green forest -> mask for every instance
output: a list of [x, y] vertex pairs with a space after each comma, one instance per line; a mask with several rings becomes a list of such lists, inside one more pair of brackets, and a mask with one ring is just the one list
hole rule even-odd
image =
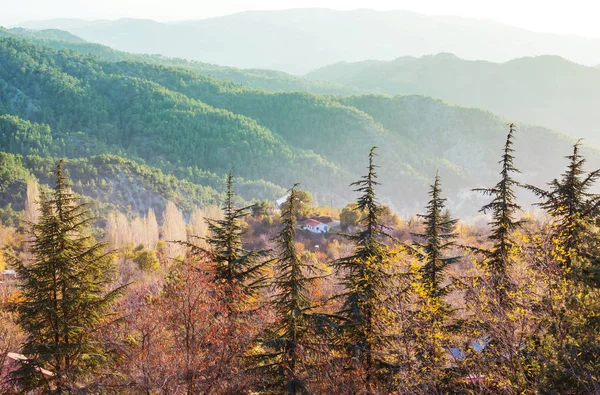
[[[325, 96], [304, 92], [270, 92], [246, 85], [237, 84], [181, 68], [147, 63], [136, 60], [111, 61], [65, 49], [57, 49], [28, 42], [28, 36], [0, 38], [0, 110], [5, 113], [0, 122], [4, 151], [13, 154], [75, 159], [101, 155], [121, 156], [193, 183], [215, 188], [218, 184], [207, 179], [223, 179], [230, 169], [253, 187], [243, 194], [244, 199], [276, 199], [291, 184], [298, 181], [320, 202], [343, 206], [354, 197], [344, 188], [360, 168], [354, 158], [364, 154], [365, 147], [375, 144], [381, 147], [382, 178], [386, 181], [382, 196], [401, 213], [407, 214], [418, 207], [418, 190], [426, 186], [431, 175], [438, 169], [446, 177], [449, 200], [457, 206], [471, 186], [488, 184], [495, 176], [493, 148], [501, 142], [506, 121], [482, 110], [457, 107], [422, 96]], [[522, 124], [518, 148], [529, 153], [519, 164], [526, 176], [549, 180], [560, 168], [551, 155], [559, 155], [574, 141], [564, 135], [540, 127]], [[600, 163], [600, 157], [595, 149], [585, 148], [591, 164]], [[400, 182], [406, 187], [401, 191], [388, 187]], [[458, 207], [460, 214], [477, 215]], [[544, 150], [531, 148], [544, 144]]]

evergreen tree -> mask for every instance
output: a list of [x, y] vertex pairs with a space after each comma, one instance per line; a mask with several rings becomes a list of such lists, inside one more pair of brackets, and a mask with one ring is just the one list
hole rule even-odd
[[456, 256], [447, 257], [447, 251], [456, 245], [454, 240], [456, 236], [454, 230], [457, 220], [451, 218], [449, 213], [445, 208], [445, 199], [441, 197], [440, 177], [436, 174], [435, 181], [432, 186], [429, 194], [431, 198], [427, 206], [427, 213], [419, 216], [424, 219], [425, 232], [412, 234], [423, 242], [414, 241], [410, 250], [417, 258], [421, 264], [419, 271], [419, 280], [416, 284], [418, 298], [417, 325], [415, 332], [415, 336], [418, 342], [417, 353], [419, 360], [425, 368], [423, 372], [430, 379], [436, 380], [435, 375], [445, 368], [446, 362], [444, 357], [446, 348], [449, 342], [448, 319], [451, 313], [451, 309], [449, 305], [444, 299], [448, 292], [448, 286], [443, 286], [446, 277], [445, 272], [448, 267], [461, 258]]
[[[38, 389], [49, 392], [52, 387], [58, 392], [71, 392], [83, 384], [90, 373], [106, 359], [102, 345], [98, 343], [95, 333], [106, 321], [110, 315], [110, 307], [120, 294], [123, 288], [107, 291], [113, 272], [112, 255], [105, 252], [106, 243], [97, 243], [91, 233], [92, 218], [88, 209], [72, 192], [63, 171], [63, 164], [59, 162], [55, 171], [56, 181], [54, 192], [41, 196], [41, 212], [38, 222], [32, 225], [32, 262], [15, 261], [21, 282], [22, 300], [15, 304], [19, 324], [27, 336], [22, 351], [29, 359], [28, 363], [24, 363], [15, 374], [24, 391]], [[41, 368], [49, 369], [55, 376], [45, 378], [39, 373]]]
[[575, 254], [583, 257], [592, 258], [589, 254], [590, 248], [585, 247], [591, 239], [591, 229], [600, 213], [600, 196], [589, 191], [600, 177], [600, 169], [585, 174], [584, 168], [586, 161], [580, 154], [580, 140], [573, 147], [573, 154], [565, 157], [569, 160], [567, 169], [561, 176], [560, 180], [556, 179], [549, 183], [550, 190], [546, 191], [530, 185], [526, 186], [543, 200], [538, 205], [548, 212], [553, 222], [553, 236], [557, 244], [557, 257], [565, 270], [569, 270], [572, 265], [572, 255]]
[[[515, 190], [520, 184], [511, 177], [520, 171], [514, 166], [513, 143], [515, 128], [514, 124], [510, 124], [500, 163], [502, 167], [500, 174], [500, 181], [492, 188], [478, 190], [494, 199], [480, 210], [485, 213], [491, 212], [490, 233], [488, 238], [492, 245], [486, 250], [477, 250], [485, 256], [483, 262], [484, 275], [475, 278], [466, 291], [467, 302], [477, 311], [465, 321], [465, 333], [471, 330], [469, 342], [476, 341], [484, 345], [481, 353], [473, 354], [472, 362], [477, 361], [469, 369], [480, 369], [476, 366], [484, 367], [483, 374], [499, 385], [507, 384], [511, 391], [520, 392], [527, 387], [528, 374], [535, 371], [535, 367], [530, 365], [524, 354], [525, 341], [517, 336], [524, 333], [523, 328], [529, 328], [531, 324], [527, 315], [523, 314], [522, 303], [529, 303], [531, 290], [527, 283], [521, 279], [511, 277], [512, 264], [520, 253], [518, 245], [513, 238], [515, 231], [522, 227], [524, 221], [515, 219], [521, 208], [516, 201]], [[467, 352], [474, 347], [470, 342]]]
[[436, 300], [440, 300], [446, 294], [446, 290], [442, 285], [444, 278], [444, 273], [448, 266], [458, 261], [460, 257], [446, 257], [445, 252], [456, 244], [453, 240], [456, 236], [454, 230], [457, 220], [448, 218], [445, 208], [445, 199], [441, 197], [440, 177], [436, 174], [435, 182], [431, 187], [430, 195], [431, 199], [427, 206], [427, 214], [417, 216], [424, 219], [425, 232], [412, 234], [416, 237], [423, 240], [423, 242], [414, 242], [414, 247], [412, 250], [423, 265], [420, 269], [421, 280], [428, 298]]
[[266, 256], [266, 251], [249, 251], [243, 247], [242, 239], [246, 231], [242, 220], [250, 213], [251, 207], [236, 208], [234, 203], [235, 195], [233, 188], [233, 175], [230, 171], [227, 180], [227, 188], [225, 204], [222, 209], [224, 215], [223, 219], [217, 220], [206, 218], [208, 224], [209, 236], [205, 239], [212, 252], [216, 279], [225, 282], [230, 290], [237, 290], [244, 295], [254, 295], [263, 282], [263, 270], [269, 261], [260, 262], [260, 259]]
[[310, 263], [303, 262], [296, 249], [295, 242], [297, 230], [297, 216], [301, 203], [296, 184], [289, 192], [286, 204], [281, 214], [282, 222], [282, 229], [274, 239], [277, 245], [278, 255], [275, 261], [275, 271], [274, 288], [276, 293], [272, 301], [276, 311], [277, 324], [267, 333], [263, 345], [270, 351], [257, 357], [261, 360], [261, 368], [269, 371], [268, 377], [274, 379], [275, 388], [291, 394], [301, 394], [308, 393], [307, 384], [307, 368], [310, 363], [307, 359], [307, 355], [310, 351], [312, 320], [311, 311], [313, 307], [310, 300], [309, 289], [312, 283], [320, 277], [318, 268]]
[[600, 245], [597, 224], [599, 214], [600, 196], [590, 191], [600, 176], [600, 169], [587, 173], [584, 169], [586, 161], [580, 153], [580, 141], [573, 145], [573, 153], [566, 157], [569, 162], [566, 171], [558, 178], [549, 183], [549, 191], [530, 186], [526, 186], [541, 198], [540, 206], [545, 209], [551, 218], [550, 231], [552, 246], [550, 253], [552, 264], [546, 275], [548, 286], [547, 296], [542, 306], [547, 313], [546, 322], [549, 328], [545, 348], [540, 347], [538, 351], [545, 370], [543, 375], [546, 379], [547, 392], [568, 392], [595, 393], [600, 387], [600, 378], [596, 375], [600, 368], [600, 313]]
[[343, 299], [342, 309], [338, 314], [343, 320], [341, 327], [341, 341], [355, 363], [366, 371], [366, 385], [370, 384], [376, 369], [377, 347], [382, 343], [383, 325], [378, 318], [385, 296], [385, 292], [391, 277], [389, 270], [391, 251], [381, 240], [390, 238], [381, 222], [381, 207], [377, 201], [375, 187], [379, 185], [374, 162], [376, 147], [370, 149], [367, 175], [350, 185], [357, 187], [355, 191], [361, 194], [354, 209], [362, 215], [359, 222], [360, 232], [344, 236], [355, 245], [354, 253], [350, 256], [334, 261], [333, 266], [341, 277], [346, 292], [336, 297]]
[[512, 232], [520, 226], [523, 221], [515, 219], [516, 213], [522, 210], [516, 201], [515, 188], [520, 185], [511, 176], [520, 171], [514, 166], [513, 141], [515, 130], [514, 124], [510, 124], [506, 142], [504, 146], [502, 158], [499, 162], [502, 166], [500, 181], [492, 188], [474, 190], [494, 198], [491, 202], [483, 207], [480, 211], [487, 214], [491, 212], [492, 217], [491, 224], [491, 233], [489, 237], [493, 244], [491, 249], [483, 252], [492, 278], [492, 282], [501, 299], [509, 286], [509, 282], [506, 271], [510, 264], [509, 259], [510, 252], [514, 245], [511, 236]]

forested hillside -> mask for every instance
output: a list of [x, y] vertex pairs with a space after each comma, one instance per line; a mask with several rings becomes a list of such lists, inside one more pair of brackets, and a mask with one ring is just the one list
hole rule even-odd
[[[217, 204], [224, 199], [223, 186], [225, 181], [223, 177], [208, 173], [191, 173], [184, 175], [193, 181], [183, 180], [154, 168], [149, 167], [121, 157], [109, 155], [102, 155], [83, 158], [68, 159], [64, 161], [65, 170], [73, 182], [73, 191], [93, 202], [93, 208], [96, 213], [104, 217], [113, 211], [135, 215], [147, 212], [149, 208], [159, 212], [163, 212], [167, 201], [174, 202], [188, 217], [196, 208]], [[36, 179], [43, 185], [52, 186], [52, 172], [58, 159], [36, 155], [21, 156], [0, 152], [0, 201], [3, 208], [9, 207], [17, 218], [17, 212], [24, 210], [26, 187], [28, 181]], [[284, 193], [284, 189], [262, 182], [247, 182], [238, 178], [239, 204], [254, 199], [271, 199]], [[6, 130], [4, 126], [0, 126], [0, 132]]]
[[38, 41], [57, 41], [74, 44], [83, 44], [87, 42], [81, 38], [63, 30], [55, 29], [32, 30], [18, 27], [10, 29], [0, 28], [0, 35], [16, 36]]
[[583, 64], [594, 65], [600, 63], [600, 40], [573, 36], [538, 33], [501, 24], [495, 21], [455, 17], [433, 16], [404, 11], [377, 11], [365, 9], [350, 11], [341, 11], [322, 9], [294, 9], [278, 11], [251, 11], [221, 17], [175, 23], [162, 23], [150, 20], [136, 19], [103, 20], [91, 21], [60, 19], [22, 23], [23, 27], [38, 29], [56, 28], [66, 30], [86, 40], [129, 52], [157, 54], [243, 68], [265, 68], [300, 74], [340, 61], [362, 61], [366, 59], [392, 60], [401, 55], [420, 56], [442, 52], [450, 52], [467, 59], [481, 59], [493, 61], [505, 61], [519, 57], [549, 54], [558, 55]]
[[[367, 146], [379, 145], [382, 166], [383, 198], [402, 213], [420, 205], [422, 190], [437, 168], [448, 180], [449, 196], [453, 204], [470, 199], [470, 187], [489, 183], [496, 173], [494, 159], [507, 122], [485, 111], [451, 106], [435, 100], [417, 96], [391, 98], [383, 96], [324, 97], [307, 93], [270, 93], [229, 82], [220, 81], [186, 70], [136, 62], [107, 62], [92, 56], [35, 45], [13, 38], [1, 38], [0, 43], [0, 111], [22, 119], [5, 118], [2, 131], [3, 149], [15, 154], [76, 158], [107, 154], [120, 156], [156, 167], [167, 173], [205, 186], [206, 180], [197, 174], [213, 173], [221, 177], [232, 168], [242, 179], [256, 184], [257, 194], [245, 198], [275, 198], [275, 193], [298, 181], [319, 201], [341, 206], [353, 197], [346, 186], [363, 167], [354, 158], [363, 154]], [[528, 170], [523, 177], [547, 180], [561, 168], [546, 153], [553, 152], [563, 154], [573, 140], [543, 128], [519, 124], [516, 149], [523, 150], [544, 143], [548, 150], [534, 150], [522, 157], [520, 166]], [[589, 151], [590, 163], [598, 163], [598, 151]]]
[[[256, 69], [239, 69], [180, 59], [173, 59], [158, 55], [133, 54], [119, 51], [99, 44], [89, 43], [66, 32], [51, 30], [35, 31], [17, 28], [13, 29], [0, 29], [0, 36], [5, 35], [21, 38], [41, 45], [59, 49], [68, 49], [84, 54], [91, 54], [110, 62], [130, 61], [181, 68], [195, 73], [213, 77], [220, 80], [237, 82], [252, 87], [271, 92], [304, 92], [344, 96], [369, 93], [395, 95], [422, 95], [445, 100], [452, 104], [486, 109], [510, 119], [515, 119], [567, 132], [573, 137], [585, 138], [588, 143], [597, 146], [600, 142], [598, 135], [599, 118], [593, 108], [600, 97], [600, 73], [597, 69], [575, 64], [559, 57], [547, 56], [523, 58], [501, 64], [482, 61], [467, 61], [450, 54], [439, 54], [421, 58], [403, 57], [391, 62], [379, 61], [366, 61], [354, 63], [342, 62], [313, 71], [304, 78], [272, 70]], [[511, 94], [512, 100], [503, 99]]]
[[[256, 179], [274, 180], [284, 185], [293, 182], [289, 169], [297, 166], [296, 174], [300, 176], [300, 169], [332, 178], [339, 171], [331, 164], [310, 152], [287, 146], [281, 137], [251, 119], [206, 104], [170, 90], [150, 80], [128, 76], [115, 69], [113, 64], [97, 62], [93, 58], [58, 52], [15, 40], [2, 40], [1, 73], [3, 111], [19, 115], [28, 120], [49, 125], [55, 132], [46, 134], [45, 154], [71, 157], [109, 153], [145, 159], [166, 169], [175, 165], [195, 167], [224, 173], [237, 166], [241, 176]], [[29, 153], [30, 147], [26, 146], [23, 153]]]
[[440, 54], [420, 58], [402, 57], [390, 62], [378, 61], [367, 61], [355, 63], [339, 63], [308, 73], [311, 78], [337, 82], [367, 91], [392, 95], [406, 95], [417, 94], [443, 99], [453, 104], [483, 108], [509, 118], [546, 126], [567, 132], [574, 136], [584, 137], [588, 143], [600, 145], [600, 115], [595, 109], [600, 101], [600, 69], [583, 66], [555, 56], [526, 57], [503, 63], [494, 63], [482, 61], [468, 61], [449, 54]]
[[6, 36], [20, 38], [41, 45], [58, 49], [67, 49], [84, 54], [94, 55], [103, 60], [111, 62], [134, 61], [164, 66], [182, 68], [199, 74], [211, 76], [217, 79], [231, 81], [274, 92], [303, 91], [321, 94], [329, 94], [344, 95], [360, 93], [359, 89], [345, 86], [332, 82], [320, 81], [293, 75], [278, 71], [265, 69], [240, 69], [178, 58], [171, 58], [159, 55], [136, 54], [119, 51], [100, 44], [88, 42], [65, 31], [57, 30], [32, 30], [19, 28], [5, 29], [0, 27], [0, 36]]

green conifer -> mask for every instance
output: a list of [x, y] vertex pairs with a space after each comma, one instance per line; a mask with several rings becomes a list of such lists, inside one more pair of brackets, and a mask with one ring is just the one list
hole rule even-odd
[[319, 269], [311, 263], [303, 262], [296, 249], [295, 242], [297, 230], [297, 216], [301, 203], [296, 184], [289, 192], [287, 203], [281, 212], [282, 228], [274, 240], [277, 245], [278, 254], [274, 262], [275, 276], [273, 287], [276, 293], [272, 302], [276, 312], [276, 324], [266, 334], [263, 345], [268, 351], [256, 357], [260, 360], [260, 369], [268, 371], [267, 380], [277, 390], [283, 390], [290, 394], [301, 394], [308, 393], [307, 384], [308, 380], [307, 369], [310, 363], [306, 357], [310, 352], [311, 336], [313, 325], [311, 314], [313, 307], [310, 299], [309, 288], [313, 282], [319, 278]]
[[212, 253], [216, 279], [225, 282], [230, 290], [236, 290], [247, 296], [255, 295], [257, 290], [262, 286], [264, 281], [263, 270], [269, 261], [262, 259], [267, 255], [267, 251], [251, 251], [244, 248], [242, 239], [246, 231], [243, 220], [250, 213], [251, 207], [235, 208], [235, 195], [233, 188], [233, 173], [230, 172], [227, 179], [227, 188], [225, 204], [222, 209], [224, 214], [223, 219], [217, 220], [207, 218], [209, 235], [206, 239]]
[[[33, 390], [64, 392], [75, 392], [76, 388], [84, 385], [87, 376], [106, 360], [104, 349], [97, 339], [96, 331], [109, 320], [111, 304], [120, 296], [123, 287], [108, 291], [114, 270], [112, 256], [106, 252], [106, 244], [97, 242], [91, 234], [91, 225], [94, 220], [85, 204], [81, 204], [71, 190], [63, 170], [63, 164], [59, 162], [55, 171], [56, 181], [54, 191], [49, 194], [42, 194], [40, 219], [32, 226], [31, 262], [15, 261], [21, 284], [22, 300], [15, 304], [19, 324], [27, 336], [22, 351], [30, 360], [15, 371], [15, 376], [24, 391]], [[41, 368], [51, 371], [54, 377], [45, 377], [40, 374]]]
[[510, 282], [507, 276], [507, 270], [510, 265], [510, 252], [514, 245], [511, 236], [514, 230], [521, 226], [524, 221], [515, 219], [517, 213], [522, 210], [516, 200], [515, 189], [520, 184], [511, 176], [520, 171], [514, 166], [513, 145], [514, 134], [516, 130], [514, 124], [509, 124], [509, 131], [503, 151], [502, 159], [498, 162], [503, 166], [500, 173], [501, 179], [494, 187], [486, 189], [475, 189], [485, 195], [494, 197], [492, 201], [479, 210], [484, 213], [491, 213], [492, 219], [490, 223], [491, 231], [489, 238], [492, 243], [492, 247], [484, 253], [489, 270], [492, 277], [492, 284], [503, 300]]
[[581, 393], [593, 393], [600, 385], [600, 379], [597, 373], [600, 369], [600, 270], [600, 247], [598, 225], [600, 210], [600, 196], [590, 191], [600, 176], [600, 169], [587, 173], [584, 169], [586, 161], [580, 153], [580, 141], [573, 145], [573, 153], [566, 157], [569, 162], [566, 171], [558, 178], [549, 183], [549, 189], [545, 190], [528, 185], [527, 188], [533, 191], [542, 200], [539, 204], [549, 214], [551, 221], [550, 232], [552, 243], [550, 254], [554, 266], [546, 266], [546, 277], [548, 284], [548, 296], [543, 305], [548, 314], [545, 322], [549, 329], [546, 341], [547, 347], [537, 350], [544, 369], [543, 375], [545, 379], [548, 393], [576, 392]]
[[584, 171], [586, 160], [580, 155], [580, 140], [573, 147], [573, 153], [566, 157], [569, 161], [567, 169], [562, 175], [560, 179], [555, 179], [549, 183], [549, 190], [544, 190], [530, 185], [526, 186], [543, 200], [538, 204], [551, 216], [553, 223], [553, 236], [557, 244], [557, 257], [567, 271], [571, 268], [573, 254], [583, 257], [592, 258], [589, 254], [590, 248], [586, 247], [593, 238], [591, 231], [600, 212], [600, 195], [589, 191], [600, 177], [600, 169], [588, 173]]
[[357, 187], [355, 191], [361, 194], [357, 201], [355, 209], [361, 216], [358, 233], [344, 236], [355, 245], [354, 254], [337, 260], [331, 263], [341, 277], [346, 292], [336, 297], [343, 300], [342, 310], [337, 313], [342, 320], [340, 341], [347, 351], [355, 364], [363, 368], [366, 373], [365, 379], [368, 386], [376, 373], [378, 347], [383, 341], [384, 325], [378, 318], [378, 314], [384, 306], [385, 292], [391, 277], [390, 270], [391, 250], [382, 240], [390, 237], [381, 223], [381, 207], [376, 198], [375, 186], [380, 185], [377, 181], [376, 166], [374, 162], [376, 147], [372, 147], [369, 154], [368, 172], [362, 179], [350, 185]]
[[456, 237], [454, 230], [457, 220], [448, 217], [448, 213], [444, 211], [446, 199], [441, 197], [440, 177], [436, 174], [435, 183], [431, 186], [430, 195], [431, 199], [427, 206], [427, 214], [417, 216], [424, 219], [425, 232], [412, 234], [424, 242], [414, 242], [414, 248], [412, 250], [423, 265], [420, 269], [421, 280], [427, 293], [428, 298], [439, 300], [445, 296], [447, 290], [442, 285], [445, 278], [444, 273], [448, 266], [458, 261], [460, 257], [447, 257], [445, 252], [457, 244], [453, 241]]
[[457, 256], [448, 256], [447, 252], [456, 245], [455, 241], [456, 235], [454, 231], [457, 220], [451, 218], [449, 212], [445, 208], [445, 199], [441, 197], [440, 177], [436, 174], [435, 181], [432, 186], [429, 194], [431, 198], [427, 206], [427, 213], [419, 216], [424, 219], [425, 232], [412, 234], [418, 239], [423, 241], [415, 241], [409, 250], [421, 263], [418, 274], [419, 279], [416, 283], [418, 303], [415, 337], [417, 341], [417, 354], [420, 362], [423, 366], [422, 371], [425, 381], [433, 382], [438, 386], [439, 374], [446, 368], [445, 351], [450, 343], [449, 319], [451, 312], [451, 307], [445, 300], [449, 287], [442, 285], [446, 279], [446, 271], [449, 266], [457, 262], [461, 258]]

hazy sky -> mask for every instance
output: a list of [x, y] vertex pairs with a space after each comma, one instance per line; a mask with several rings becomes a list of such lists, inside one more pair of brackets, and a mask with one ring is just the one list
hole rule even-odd
[[361, 8], [369, 8], [383, 10], [401, 9], [436, 15], [457, 15], [469, 17], [487, 18], [536, 31], [577, 34], [585, 36], [600, 37], [600, 24], [597, 19], [600, 14], [600, 1], [596, 0], [16, 0], [0, 0], [0, 25], [10, 25], [27, 20], [56, 18], [113, 19], [125, 17], [146, 18], [164, 21], [198, 19], [229, 14], [240, 11], [316, 7], [346, 10]]

